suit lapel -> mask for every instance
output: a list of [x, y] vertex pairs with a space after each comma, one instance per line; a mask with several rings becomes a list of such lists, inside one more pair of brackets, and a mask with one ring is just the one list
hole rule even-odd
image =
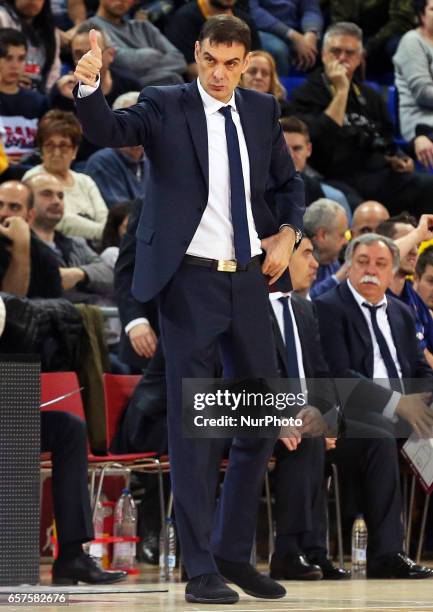
[[303, 364], [305, 377], [314, 377], [314, 374], [309, 357], [311, 353], [311, 347], [309, 347], [307, 341], [311, 336], [311, 329], [308, 329], [310, 316], [305, 310], [302, 305], [297, 299], [296, 294], [292, 293], [291, 302], [301, 345], [302, 355], [302, 362]]
[[285, 343], [281, 333], [280, 327], [277, 320], [272, 304], [270, 302], [270, 314], [274, 331], [274, 335], [276, 344], [277, 352], [284, 366], [285, 371], [283, 376], [285, 377], [288, 370], [287, 353]]
[[260, 163], [261, 159], [260, 150], [257, 144], [257, 134], [258, 118], [254, 111], [254, 108], [249, 107], [245, 102], [241, 90], [236, 89], [235, 94], [236, 106], [239, 113], [248, 153], [250, 168], [250, 185], [251, 193], [253, 193], [253, 182], [255, 176], [260, 176]]
[[405, 336], [404, 322], [401, 321], [400, 312], [394, 303], [393, 298], [388, 295], [387, 298], [388, 302], [387, 309], [387, 314], [392, 336], [396, 350], [398, 359], [402, 372], [402, 377], [411, 378], [411, 372], [405, 367], [407, 363], [407, 354], [401, 351], [402, 340]]
[[209, 171], [208, 148], [208, 139], [206, 118], [201, 98], [198, 89], [196, 81], [184, 86], [184, 94], [182, 100], [183, 108], [186, 118], [198, 161], [201, 169], [202, 174], [208, 192], [209, 186]]
[[374, 364], [373, 353], [373, 347], [370, 332], [366, 320], [348, 286], [347, 285], [347, 281], [338, 286], [338, 290], [349, 311], [349, 317], [348, 318], [352, 326], [353, 333], [359, 338], [363, 355], [362, 359], [364, 363], [365, 370], [367, 377], [373, 377]]

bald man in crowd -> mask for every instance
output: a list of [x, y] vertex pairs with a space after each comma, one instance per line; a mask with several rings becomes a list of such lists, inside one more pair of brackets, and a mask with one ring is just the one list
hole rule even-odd
[[390, 215], [386, 207], [382, 204], [373, 200], [363, 202], [357, 206], [353, 213], [351, 231], [352, 239], [364, 233], [375, 232], [378, 226], [383, 222], [389, 219]]

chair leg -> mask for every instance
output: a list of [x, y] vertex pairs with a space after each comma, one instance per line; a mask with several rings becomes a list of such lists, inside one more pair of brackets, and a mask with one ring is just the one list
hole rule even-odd
[[424, 543], [426, 523], [430, 500], [431, 495], [426, 493], [425, 498], [423, 512], [420, 531], [419, 539], [416, 557], [416, 563], [420, 562], [422, 551]]
[[405, 548], [408, 555], [410, 551], [411, 537], [412, 527], [413, 513], [415, 493], [416, 479], [415, 474], [412, 477], [411, 483], [410, 498], [407, 519], [406, 543]]
[[267, 511], [268, 527], [268, 538], [269, 560], [269, 564], [270, 562], [275, 550], [275, 542], [273, 522], [272, 509], [272, 503], [270, 490], [269, 475], [268, 471], [266, 471], [265, 478], [265, 491]]
[[408, 555], [407, 543], [407, 539], [406, 537], [408, 525], [408, 475], [404, 473], [403, 477], [402, 488], [402, 517], [404, 532], [404, 552]]
[[332, 470], [334, 483], [335, 503], [336, 511], [337, 533], [338, 553], [339, 559], [339, 563], [340, 567], [344, 567], [343, 541], [342, 528], [341, 506], [340, 495], [340, 491], [338, 473], [337, 467], [335, 464], [331, 464], [331, 468]]

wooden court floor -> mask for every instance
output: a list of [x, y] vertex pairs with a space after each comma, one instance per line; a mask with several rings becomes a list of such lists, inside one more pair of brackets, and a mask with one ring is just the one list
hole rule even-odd
[[[307, 582], [296, 582], [288, 581], [283, 583], [287, 589], [287, 597], [277, 601], [264, 601], [247, 596], [239, 590], [240, 600], [237, 604], [229, 606], [187, 604], [184, 599], [185, 584], [179, 582], [159, 583], [157, 568], [142, 564], [140, 576], [128, 578], [127, 582], [105, 588], [80, 586], [68, 588], [69, 598], [69, 606], [26, 606], [7, 605], [2, 601], [5, 588], [0, 589], [1, 608], [7, 610], [50, 610], [50, 612], [63, 612], [71, 606], [77, 610], [93, 612], [107, 612], [118, 610], [122, 612], [136, 611], [145, 612], [195, 612], [225, 610], [236, 612], [278, 612], [282, 611], [305, 612], [359, 612], [363, 611], [388, 612], [433, 612], [433, 579], [416, 581], [382, 581], [376, 580], [331, 582], [327, 581]], [[32, 590], [44, 590], [50, 585], [48, 566], [42, 566], [41, 577], [41, 587]]]

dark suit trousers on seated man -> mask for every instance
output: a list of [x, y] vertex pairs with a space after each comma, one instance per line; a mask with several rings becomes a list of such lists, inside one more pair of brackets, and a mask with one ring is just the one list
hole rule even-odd
[[[345, 256], [348, 269], [348, 280], [321, 296], [315, 301], [318, 317], [321, 345], [332, 375], [336, 377], [337, 383], [348, 398], [344, 414], [365, 426], [372, 425], [402, 438], [413, 430], [424, 436], [430, 436], [433, 422], [433, 412], [430, 407], [431, 393], [418, 392], [423, 389], [432, 389], [433, 372], [425, 360], [417, 337], [414, 318], [409, 308], [398, 300], [385, 294], [399, 265], [399, 251], [394, 242], [386, 237], [373, 234], [366, 234], [356, 238], [349, 243]], [[416, 565], [401, 552], [393, 555], [390, 550], [386, 556], [367, 560], [367, 576], [378, 578], [421, 578], [433, 576], [432, 570]], [[398, 471], [396, 457], [394, 469], [390, 464], [386, 469]], [[357, 441], [347, 438], [347, 446]], [[402, 547], [402, 537], [400, 532], [400, 547]], [[377, 512], [371, 518], [375, 520]]]
[[54, 562], [52, 571], [53, 583], [66, 585], [81, 582], [97, 584], [110, 584], [126, 578], [126, 571], [105, 571], [98, 567], [94, 560], [83, 552], [82, 544], [94, 539], [94, 533], [88, 486], [87, 435], [85, 423], [73, 415], [60, 411], [41, 411], [41, 451], [52, 453], [52, 487], [54, 511], [59, 549], [58, 557]]
[[[233, 603], [239, 596], [220, 580], [220, 573], [251, 594], [261, 597], [282, 597], [285, 591], [279, 585], [255, 572], [248, 562], [255, 530], [259, 493], [274, 439], [234, 439], [220, 503], [214, 514], [214, 494], [220, 445], [204, 439], [184, 439], [182, 432], [182, 378], [212, 378], [220, 350], [228, 376], [248, 378], [277, 376], [277, 372], [272, 332], [268, 312], [267, 283], [262, 272], [270, 275], [272, 281], [283, 280], [290, 253], [299, 234], [304, 210], [303, 185], [288, 154], [278, 121], [279, 112], [274, 98], [235, 88], [248, 61], [249, 31], [236, 17], [223, 15], [207, 20], [196, 48], [199, 79], [188, 85], [144, 89], [136, 106], [112, 113], [95, 83], [101, 64], [101, 52], [92, 40], [92, 49], [77, 65], [76, 76], [81, 83], [77, 106], [78, 115], [88, 138], [102, 146], [144, 145], [150, 164], [149, 186], [137, 233], [137, 250], [133, 290], [136, 298], [145, 302], [158, 295], [161, 337], [166, 360], [167, 376], [169, 448], [176, 518], [185, 566], [190, 580], [185, 591], [188, 602]], [[265, 203], [265, 189], [272, 182], [275, 211]], [[263, 247], [267, 254], [261, 270], [260, 257]]]
[[[320, 579], [319, 567], [324, 578], [335, 579], [345, 577], [344, 572], [333, 567], [327, 559], [327, 542], [326, 498], [324, 488], [325, 463], [337, 463], [343, 496], [343, 504], [346, 517], [353, 519], [358, 512], [364, 512], [368, 528], [368, 564], [381, 563], [380, 559], [400, 552], [403, 538], [397, 445], [394, 436], [384, 429], [344, 418], [343, 433], [337, 439], [335, 448], [326, 452], [323, 438], [304, 438], [295, 451], [290, 452], [279, 442], [276, 448], [277, 463], [274, 476], [277, 533], [276, 552], [271, 565], [271, 575], [276, 578], [297, 579]], [[328, 405], [339, 404], [337, 395], [332, 399], [333, 387], [330, 383], [330, 373], [321, 351], [319, 333], [313, 305], [292, 291], [291, 297], [281, 297], [277, 294], [271, 294], [278, 360], [283, 375], [287, 375], [287, 348], [285, 340], [288, 328], [283, 325], [282, 309], [278, 301], [285, 300], [290, 303], [294, 333], [298, 334], [299, 344], [298, 362], [300, 374], [307, 379], [323, 379], [322, 390], [329, 392]], [[299, 559], [304, 552], [308, 560]], [[289, 504], [287, 500], [295, 500]]]

